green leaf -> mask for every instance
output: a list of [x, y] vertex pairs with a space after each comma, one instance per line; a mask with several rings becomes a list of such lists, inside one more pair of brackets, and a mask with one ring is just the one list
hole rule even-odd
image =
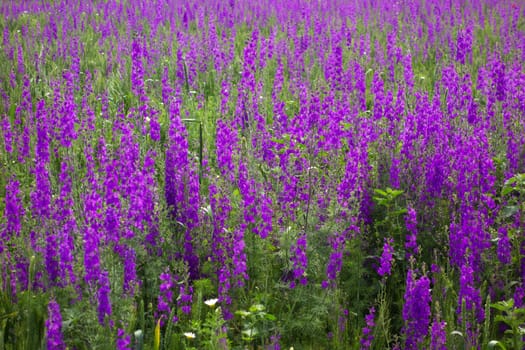
[[258, 330], [255, 328], [249, 328], [251, 329], [246, 329], [242, 331], [242, 334], [250, 338], [250, 339], [259, 334]]
[[404, 193], [404, 191], [402, 190], [394, 190], [391, 192], [394, 198], [396, 198]]
[[501, 192], [501, 195], [504, 196], [508, 195], [510, 193], [514, 190], [514, 187], [510, 186], [504, 186]]
[[509, 320], [505, 317], [501, 315], [496, 315], [494, 319], [494, 320], [497, 324], [497, 322], [502, 322], [508, 324], [509, 324]]
[[387, 206], [386, 205], [388, 202], [388, 200], [384, 198], [378, 197], [373, 197], [373, 200], [379, 205], [383, 205]]
[[268, 320], [272, 321], [276, 321], [277, 319], [274, 315], [270, 314], [265, 314], [265, 318]]
[[263, 311], [265, 310], [265, 306], [261, 304], [253, 304], [249, 309], [249, 311], [253, 313]]
[[407, 213], [409, 211], [405, 208], [392, 212], [394, 213], [391, 214], [396, 215], [402, 215]]
[[511, 299], [507, 301], [502, 301], [495, 303], [492, 304], [491, 307], [498, 310], [503, 311], [509, 311], [514, 305], [514, 301], [515, 300]]
[[232, 197], [236, 200], [237, 200], [237, 201], [241, 199], [242, 197], [240, 193], [240, 190], [237, 188], [235, 188], [232, 193]]
[[383, 191], [385, 190], [378, 189], [374, 189], [374, 193], [375, 193], [381, 196], [386, 197], [387, 197], [387, 192]]
[[512, 184], [516, 183], [517, 179], [517, 177], [515, 176], [507, 180], [504, 184], [504, 186], [508, 186]]
[[0, 315], [0, 320], [8, 319], [9, 318], [13, 318], [17, 316], [18, 314], [19, 313], [15, 311], [15, 312], [10, 313], [8, 314]]
[[243, 310], [237, 310], [235, 313], [235, 314], [240, 316], [244, 318], [252, 314], [250, 313], [252, 312], [250, 312]]
[[286, 141], [282, 139], [278, 138], [275, 138], [275, 137], [270, 140], [274, 143], [285, 145], [286, 143]]

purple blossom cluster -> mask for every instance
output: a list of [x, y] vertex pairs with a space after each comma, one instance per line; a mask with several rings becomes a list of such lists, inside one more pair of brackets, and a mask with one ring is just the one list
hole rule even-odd
[[374, 307], [369, 308], [369, 312], [365, 317], [365, 321], [366, 325], [362, 330], [362, 336], [360, 341], [361, 347], [362, 350], [366, 350], [370, 349], [374, 338], [375, 317], [375, 313], [376, 311]]
[[408, 233], [407, 233], [405, 245], [406, 255], [406, 259], [410, 260], [411, 257], [416, 257], [419, 252], [419, 248], [417, 242], [417, 214], [414, 208], [410, 207], [409, 206], [407, 215], [405, 218], [405, 222]]
[[392, 267], [394, 250], [393, 243], [393, 238], [386, 239], [385, 237], [382, 254], [380, 260], [380, 264], [378, 268], [377, 273], [382, 277], [390, 276]]
[[5, 249], [5, 245], [12, 237], [16, 237], [20, 235], [22, 228], [22, 220], [25, 214], [24, 207], [20, 197], [20, 184], [15, 178], [11, 178], [6, 186], [5, 209], [4, 214], [7, 219], [5, 227], [1, 230], [0, 253], [2, 253]]
[[338, 275], [342, 268], [343, 261], [343, 257], [345, 245], [345, 236], [342, 234], [337, 234], [332, 237], [332, 252], [330, 255], [326, 270], [326, 274], [327, 280], [323, 281], [322, 284], [323, 288], [327, 288], [330, 284], [334, 285]]
[[62, 318], [59, 304], [55, 300], [51, 300], [48, 305], [48, 318], [46, 322], [46, 326], [47, 332], [46, 336], [47, 340], [47, 349], [67, 349], [63, 341], [62, 328]]
[[405, 349], [419, 349], [424, 339], [427, 335], [430, 322], [431, 312], [431, 303], [432, 299], [430, 287], [430, 281], [427, 276], [423, 276], [418, 279], [415, 271], [409, 269], [407, 273], [406, 288], [404, 297], [405, 303], [403, 307], [403, 317], [405, 324], [403, 331], [405, 338]]
[[291, 256], [290, 259], [293, 265], [292, 275], [293, 279], [290, 283], [290, 288], [294, 289], [298, 280], [301, 285], [306, 285], [308, 282], [306, 271], [308, 264], [308, 258], [306, 254], [307, 244], [307, 239], [306, 234], [301, 234], [297, 239], [296, 243], [290, 247], [290, 252]]

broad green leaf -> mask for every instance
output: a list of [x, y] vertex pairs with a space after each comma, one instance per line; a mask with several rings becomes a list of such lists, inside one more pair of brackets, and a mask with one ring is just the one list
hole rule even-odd
[[514, 303], [512, 299], [508, 301], [502, 301], [495, 303], [492, 304], [491, 307], [498, 310], [503, 311], [507, 311], [511, 309], [513, 307]]
[[514, 190], [514, 187], [510, 186], [504, 186], [501, 192], [501, 195], [504, 196], [508, 195], [510, 193]]
[[265, 318], [271, 321], [276, 321], [277, 319], [274, 315], [270, 314], [265, 314]]
[[374, 191], [375, 193], [384, 197], [386, 197], [387, 196], [387, 192], [383, 191], [385, 190], [379, 189], [374, 189]]
[[265, 306], [261, 304], [255, 304], [253, 305], [249, 308], [250, 313], [251, 312], [258, 312], [263, 311], [265, 310]]

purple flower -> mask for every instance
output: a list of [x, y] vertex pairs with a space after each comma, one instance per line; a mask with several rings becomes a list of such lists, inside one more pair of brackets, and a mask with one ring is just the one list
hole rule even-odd
[[184, 202], [184, 184], [183, 171], [188, 168], [188, 145], [186, 128], [182, 122], [180, 115], [180, 101], [177, 97], [170, 105], [169, 115], [170, 115], [169, 137], [168, 146], [166, 151], [165, 172], [165, 191], [166, 203], [170, 209], [173, 217], [177, 217], [179, 208]]
[[390, 168], [390, 183], [393, 188], [398, 188], [400, 187], [400, 183], [399, 176], [401, 162], [399, 158], [400, 157], [392, 157], [392, 160]]
[[405, 338], [405, 349], [410, 350], [417, 350], [427, 334], [430, 321], [431, 311], [431, 304], [430, 281], [426, 275], [416, 280], [415, 271], [409, 269], [407, 273], [406, 285], [406, 289], [404, 297], [405, 301], [403, 308], [403, 317], [405, 324], [403, 331]]
[[[472, 256], [469, 255], [466, 262], [461, 266], [460, 273], [460, 278], [459, 282], [460, 286], [458, 301], [457, 313], [461, 314], [466, 311], [475, 311], [478, 322], [482, 322], [485, 317], [480, 291], [475, 286], [474, 271], [471, 265]], [[465, 306], [465, 310], [461, 310], [463, 305]]]
[[144, 76], [143, 53], [143, 49], [139, 39], [134, 39], [132, 43], [132, 56], [131, 54], [132, 62], [132, 69], [131, 76], [132, 90], [136, 95], [140, 97], [144, 95]]
[[406, 259], [409, 260], [413, 256], [417, 255], [419, 250], [417, 243], [417, 218], [415, 209], [409, 206], [408, 212], [405, 218], [405, 222], [408, 233], [406, 239], [405, 247], [406, 251]]
[[511, 260], [511, 251], [512, 247], [509, 238], [506, 226], [502, 226], [498, 228], [497, 254], [499, 261], [503, 264], [510, 264]]
[[239, 165], [239, 170], [238, 183], [239, 189], [243, 198], [243, 202], [244, 208], [243, 212], [244, 214], [244, 220], [247, 224], [254, 223], [257, 215], [256, 200], [255, 185], [255, 181], [249, 178], [249, 174], [244, 161], [240, 160]]
[[337, 278], [338, 275], [341, 270], [343, 261], [343, 253], [345, 246], [345, 238], [344, 234], [339, 233], [332, 237], [331, 238], [331, 242], [332, 250], [326, 270], [327, 281], [324, 281], [322, 285], [324, 289], [332, 283], [333, 284]]
[[254, 228], [254, 232], [258, 234], [262, 238], [267, 238], [272, 231], [273, 227], [273, 217], [272, 198], [265, 193], [260, 195], [259, 202], [260, 206], [258, 209], [260, 216], [260, 222], [258, 226]]
[[179, 287], [179, 296], [178, 300], [177, 305], [181, 308], [182, 312], [188, 315], [191, 313], [191, 306], [193, 298], [193, 287], [191, 286], [186, 286], [184, 285]]
[[158, 117], [157, 116], [160, 112], [152, 108], [150, 108], [149, 122], [150, 130], [150, 136], [153, 141], [159, 142], [160, 140], [161, 134], [160, 136], [161, 127], [158, 121]]
[[171, 305], [173, 301], [173, 287], [174, 285], [172, 277], [168, 270], [165, 272], [160, 274], [159, 278], [161, 281], [159, 289], [157, 309], [157, 318], [167, 318], [171, 311]]
[[[60, 120], [58, 126], [60, 130], [60, 134], [59, 136], [62, 147], [71, 147], [72, 141], [77, 139], [78, 135], [75, 129], [75, 124], [77, 120], [76, 104], [74, 98], [74, 89], [73, 76], [69, 71], [63, 74], [67, 87], [67, 91], [65, 92], [64, 101], [61, 103], [58, 111]], [[56, 100], [59, 96], [55, 96]]]
[[303, 234], [298, 237], [296, 244], [290, 247], [291, 256], [291, 260], [293, 264], [293, 276], [294, 280], [290, 284], [290, 288], [295, 288], [296, 283], [297, 279], [303, 285], [307, 284], [306, 270], [308, 263], [308, 259], [306, 253], [307, 243], [307, 239], [306, 234]]
[[59, 263], [57, 253], [57, 248], [58, 244], [56, 235], [52, 233], [47, 233], [46, 238], [46, 245], [45, 262], [48, 278], [53, 286], [57, 281], [59, 276]]
[[173, 92], [173, 89], [171, 85], [170, 86], [169, 71], [168, 66], [166, 65], [163, 70], [162, 79], [161, 78], [162, 86], [162, 100], [165, 106], [169, 106], [169, 98]]
[[493, 57], [491, 61], [493, 66], [492, 71], [491, 69], [493, 82], [495, 86], [495, 96], [498, 101], [504, 101], [506, 97], [506, 89], [507, 91], [505, 76], [506, 66], [502, 59], [498, 57]]
[[47, 334], [46, 336], [47, 340], [47, 348], [57, 350], [66, 349], [65, 345], [63, 341], [62, 330], [62, 319], [60, 311], [60, 307], [58, 303], [53, 299], [48, 303], [48, 318], [45, 323], [46, 324]]
[[130, 247], [124, 247], [123, 259], [124, 261], [124, 275], [123, 288], [124, 292], [129, 293], [127, 294], [133, 295], [134, 289], [137, 282], [136, 267], [136, 254], [134, 249]]
[[514, 293], [513, 297], [516, 307], [521, 308], [525, 305], [525, 283], [523, 283], [523, 279], [522, 278], [522, 283], [519, 284], [516, 289]]
[[106, 316], [111, 316], [112, 312], [112, 308], [110, 298], [110, 283], [107, 271], [103, 271], [100, 276], [99, 280], [98, 299], [98, 319], [100, 324], [104, 326]]
[[125, 331], [119, 328], [117, 332], [117, 336], [118, 338], [116, 342], [116, 346], [117, 350], [127, 350], [131, 349], [130, 346], [131, 340], [129, 335], [126, 335]]
[[47, 164], [42, 161], [37, 160], [35, 172], [36, 178], [35, 187], [31, 193], [32, 213], [39, 219], [41, 223], [49, 218], [50, 214], [51, 196], [51, 186], [49, 178], [49, 173], [48, 169]]
[[446, 350], [446, 325], [445, 321], [440, 321], [436, 318], [433, 322], [431, 328], [431, 339], [430, 350]]
[[280, 347], [279, 341], [281, 337], [278, 333], [277, 335], [272, 335], [270, 338], [270, 344], [265, 347], [265, 350], [281, 350], [281, 345]]
[[[223, 305], [230, 305], [232, 300], [230, 295], [228, 294], [231, 288], [231, 284], [230, 280], [231, 274], [227, 266], [222, 266], [217, 273], [218, 279], [218, 290], [219, 302], [223, 303]], [[223, 312], [225, 309], [223, 306]]]
[[465, 65], [466, 61], [470, 62], [472, 57], [472, 30], [470, 25], [466, 29], [459, 32], [457, 37], [456, 52], [456, 60], [460, 63]]
[[0, 231], [0, 254], [4, 249], [4, 243], [10, 240], [11, 237], [15, 236], [19, 236], [22, 228], [21, 222], [25, 214], [23, 204], [20, 198], [20, 192], [19, 183], [13, 175], [9, 180], [6, 188], [5, 205], [4, 214], [7, 221], [5, 228]]
[[168, 147], [166, 151], [165, 172], [165, 193], [166, 203], [170, 211], [172, 218], [181, 222], [186, 228], [184, 240], [184, 258], [190, 269], [190, 279], [197, 279], [199, 274], [198, 265], [198, 257], [194, 254], [192, 231], [197, 225], [199, 219], [198, 214], [200, 205], [199, 184], [199, 177], [197, 165], [189, 159], [188, 149], [187, 130], [180, 116], [180, 101], [178, 97], [170, 104], [170, 123], [168, 135]]
[[53, 216], [57, 222], [59, 229], [58, 235], [59, 245], [59, 256], [61, 286], [69, 283], [75, 284], [76, 278], [73, 269], [74, 237], [77, 232], [77, 228], [76, 219], [73, 212], [74, 202], [71, 193], [72, 182], [69, 173], [68, 163], [65, 160], [61, 165], [61, 171], [59, 177], [59, 182], [63, 185], [60, 189], [60, 195], [54, 204], [54, 212]]
[[4, 139], [4, 146], [7, 153], [11, 154], [13, 151], [13, 134], [11, 128], [11, 124], [8, 117], [6, 116], [5, 115], [3, 119], [2, 117], [2, 127]]
[[221, 172], [228, 180], [233, 181], [235, 176], [234, 171], [235, 169], [232, 157], [237, 148], [237, 132], [227, 123], [220, 119], [217, 122], [216, 149], [218, 166]]
[[380, 261], [380, 265], [377, 271], [378, 273], [381, 277], [388, 276], [391, 274], [392, 262], [393, 255], [394, 251], [393, 244], [393, 240], [392, 238], [386, 239], [385, 237], [384, 242], [383, 250]]
[[245, 247], [244, 235], [246, 228], [246, 224], [241, 224], [239, 228], [235, 230], [234, 234], [233, 247], [232, 265], [233, 267], [233, 277], [238, 279], [237, 283], [239, 287], [244, 286], [244, 281], [248, 279], [247, 269]]
[[361, 348], [361, 350], [369, 350], [374, 339], [373, 331], [375, 326], [375, 322], [374, 320], [376, 311], [374, 307], [369, 308], [369, 312], [365, 317], [365, 321], [366, 325], [362, 330], [363, 335], [362, 336], [360, 340]]

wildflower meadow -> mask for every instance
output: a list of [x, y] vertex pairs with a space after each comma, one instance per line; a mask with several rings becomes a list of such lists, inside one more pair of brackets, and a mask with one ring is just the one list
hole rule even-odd
[[0, 10], [0, 350], [169, 349], [261, 350], [430, 349], [525, 349], [525, 1], [521, 0], [40, 0], [2, 0]]

